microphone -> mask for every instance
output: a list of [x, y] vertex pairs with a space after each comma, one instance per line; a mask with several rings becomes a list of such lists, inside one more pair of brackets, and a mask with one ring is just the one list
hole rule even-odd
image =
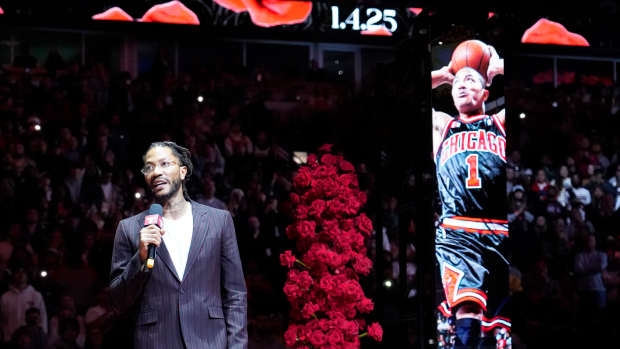
[[[151, 225], [155, 225], [159, 228], [161, 228], [163, 224], [163, 220], [162, 216], [163, 212], [163, 207], [159, 204], [152, 204], [147, 215], [144, 220], [144, 227]], [[147, 267], [150, 271], [154, 266], [156, 246], [151, 244], [148, 247], [148, 254], [146, 264]]]

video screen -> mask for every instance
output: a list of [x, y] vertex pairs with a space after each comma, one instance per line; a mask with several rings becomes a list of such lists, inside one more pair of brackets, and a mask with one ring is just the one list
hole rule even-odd
[[507, 215], [506, 172], [506, 142], [504, 98], [504, 62], [501, 50], [469, 28], [461, 28], [464, 34], [455, 39], [452, 33], [432, 41], [432, 133], [437, 190], [435, 252], [438, 279], [442, 283], [437, 285], [437, 334], [438, 348], [466, 347], [511, 348], [510, 329], [511, 325], [508, 310], [508, 278], [509, 264], [507, 246], [509, 234]]

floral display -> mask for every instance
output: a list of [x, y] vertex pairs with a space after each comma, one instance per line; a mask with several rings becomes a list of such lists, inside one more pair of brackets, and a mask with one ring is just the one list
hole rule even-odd
[[319, 157], [313, 154], [308, 156], [307, 163], [299, 169], [294, 178], [294, 190], [291, 197], [294, 207], [294, 222], [286, 229], [287, 236], [296, 242], [296, 253], [286, 251], [280, 255], [281, 264], [289, 269], [284, 291], [291, 306], [291, 321], [284, 337], [287, 346], [293, 348], [359, 348], [361, 338], [368, 336], [377, 341], [382, 341], [383, 329], [378, 323], [367, 324], [361, 315], [370, 313], [374, 307], [373, 301], [366, 297], [359, 282], [360, 276], [369, 275], [373, 263], [367, 256], [365, 241], [370, 235], [373, 229], [371, 220], [360, 210], [367, 200], [366, 193], [360, 190], [354, 166], [340, 156], [331, 153], [331, 145], [324, 145], [319, 150]]

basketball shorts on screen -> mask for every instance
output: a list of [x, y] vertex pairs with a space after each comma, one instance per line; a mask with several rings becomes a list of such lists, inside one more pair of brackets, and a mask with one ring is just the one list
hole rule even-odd
[[[503, 252], [504, 245], [508, 237], [508, 225], [506, 221], [492, 220], [462, 217], [443, 218], [442, 224], [438, 227], [435, 239], [436, 256], [440, 271], [445, 298], [445, 303], [439, 306], [445, 316], [451, 315], [451, 309], [465, 302], [473, 302], [479, 304], [485, 313], [485, 320], [482, 327], [493, 327], [498, 326], [510, 328], [510, 324], [507, 316], [503, 311], [509, 295], [509, 263]], [[503, 324], [494, 324], [502, 319], [506, 319]]]

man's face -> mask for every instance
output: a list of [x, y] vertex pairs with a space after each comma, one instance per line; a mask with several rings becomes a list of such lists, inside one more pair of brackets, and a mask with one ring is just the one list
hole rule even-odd
[[590, 235], [588, 238], [587, 246], [590, 251], [591, 251], [595, 250], [596, 246], [596, 238], [594, 236]]
[[452, 87], [452, 96], [456, 109], [461, 113], [471, 114], [481, 112], [484, 101], [488, 98], [489, 92], [485, 89], [480, 74], [473, 69], [467, 67], [458, 71], [455, 76]]
[[29, 325], [38, 325], [40, 322], [40, 313], [36, 311], [28, 311], [26, 315], [26, 323]]
[[166, 202], [180, 190], [182, 182], [185, 178], [187, 171], [187, 167], [179, 165], [180, 161], [172, 152], [171, 148], [165, 147], [154, 147], [148, 151], [145, 157], [145, 166], [152, 166], [153, 170], [149, 173], [145, 174], [145, 180], [148, 186], [151, 190], [157, 202]]

